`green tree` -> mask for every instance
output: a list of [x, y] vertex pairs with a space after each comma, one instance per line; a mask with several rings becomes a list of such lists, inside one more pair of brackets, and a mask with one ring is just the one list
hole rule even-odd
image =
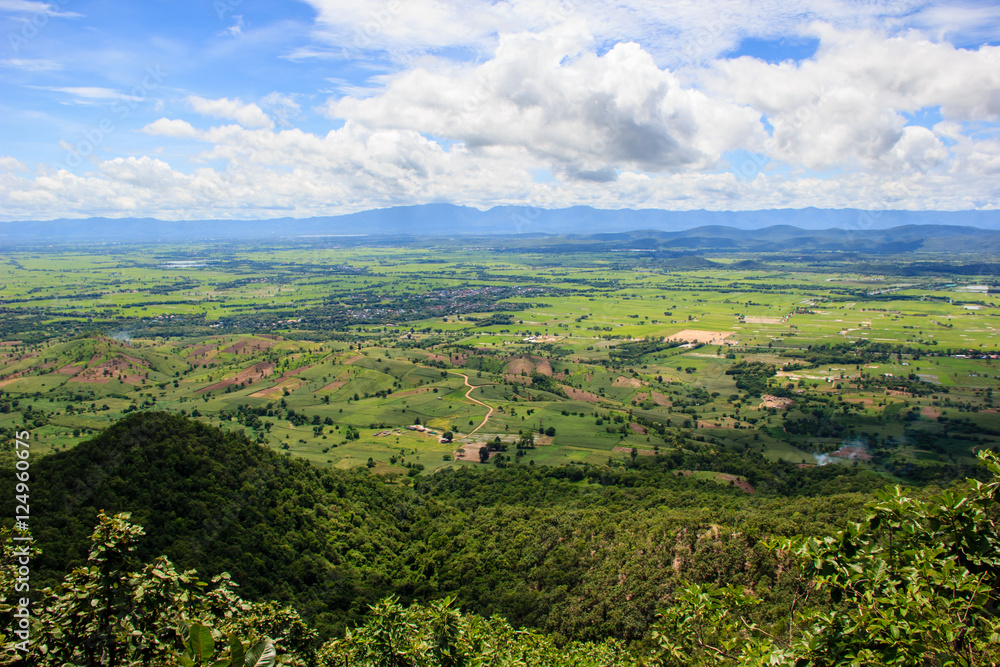
[[[37, 665], [57, 667], [68, 664], [106, 667], [152, 665], [191, 667], [195, 665], [267, 667], [276, 663], [301, 667], [313, 663], [315, 634], [294, 611], [271, 603], [253, 603], [242, 600], [233, 590], [228, 574], [213, 578], [211, 584], [199, 580], [193, 570], [179, 573], [164, 556], [142, 566], [131, 559], [138, 539], [144, 532], [141, 526], [130, 523], [127, 513], [110, 516], [101, 512], [94, 532], [86, 565], [71, 572], [60, 585], [40, 591], [43, 597], [35, 612], [36, 621], [28, 650]], [[217, 642], [224, 643], [221, 651], [214, 650]], [[240, 637], [251, 638], [246, 644]]]
[[760, 602], [748, 588], [686, 585], [676, 591], [674, 605], [662, 611], [652, 634], [659, 647], [658, 664], [683, 665], [783, 665], [829, 667], [837, 665], [908, 666], [913, 665], [970, 667], [995, 663], [1000, 656], [1000, 621], [995, 610], [1000, 598], [1000, 534], [996, 525], [1000, 492], [1000, 458], [985, 450], [978, 455], [993, 477], [986, 483], [974, 480], [923, 499], [910, 497], [898, 485], [878, 492], [863, 521], [853, 524], [833, 537], [820, 538], [801, 536], [774, 542], [771, 547], [800, 561], [804, 577], [819, 591], [828, 593], [832, 606], [794, 610], [786, 639], [746, 621], [746, 610]]

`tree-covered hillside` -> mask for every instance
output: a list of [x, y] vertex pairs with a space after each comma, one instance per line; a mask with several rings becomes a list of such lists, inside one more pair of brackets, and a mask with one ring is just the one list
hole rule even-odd
[[[87, 540], [98, 512], [127, 512], [147, 530], [136, 556], [145, 561], [164, 554], [181, 568], [196, 568], [207, 577], [228, 571], [249, 600], [273, 599], [293, 605], [326, 637], [358, 622], [373, 602], [392, 594], [406, 603], [455, 596], [463, 608], [557, 634], [558, 639], [640, 638], [679, 580], [754, 584], [772, 600], [760, 619], [776, 622], [792, 592], [779, 560], [764, 547], [764, 539], [800, 533], [829, 534], [859, 512], [868, 492], [883, 483], [875, 473], [845, 467], [807, 468], [769, 462], [751, 452], [711, 457], [711, 476], [692, 473], [710, 467], [705, 455], [692, 452], [641, 458], [630, 464], [447, 471], [421, 479], [411, 489], [366, 472], [324, 469], [190, 419], [164, 413], [136, 413], [71, 450], [43, 457], [33, 464], [32, 505], [34, 532], [43, 553], [37, 560], [39, 583], [52, 584], [86, 559]], [[715, 476], [725, 473], [762, 489], [751, 495]]]
[[[694, 458], [610, 469], [517, 469], [432, 476], [415, 488], [397, 487], [360, 472], [322, 471], [231, 434], [166, 413], [139, 413], [73, 451], [39, 459], [32, 469], [34, 554], [31, 640], [26, 665], [352, 665], [379, 666], [532, 665], [655, 666], [676, 665], [988, 665], [1000, 658], [1000, 541], [997, 530], [1000, 460], [983, 451], [987, 482], [972, 480], [947, 491], [901, 489], [810, 497], [775, 491], [758, 495], [681, 473], [672, 466], [697, 464]], [[9, 530], [0, 538], [0, 594], [12, 602], [17, 569]], [[816, 472], [797, 468], [810, 491], [870, 485], [861, 472], [810, 480]], [[22, 656], [6, 629], [12, 627], [14, 605], [3, 602], [0, 664]], [[753, 474], [785, 478], [782, 467], [746, 461]], [[113, 514], [129, 504], [134, 513]]]

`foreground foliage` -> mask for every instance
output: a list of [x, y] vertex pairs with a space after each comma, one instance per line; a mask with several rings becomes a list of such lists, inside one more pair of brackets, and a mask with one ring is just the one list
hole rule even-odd
[[828, 538], [801, 536], [775, 541], [772, 547], [796, 557], [813, 591], [828, 592], [834, 605], [829, 608], [805, 608], [793, 615], [787, 637], [776, 636], [745, 620], [745, 610], [761, 602], [748, 587], [688, 585], [677, 594], [674, 606], [663, 611], [653, 633], [668, 664], [837, 666], [842, 665], [945, 665], [968, 666], [994, 664], [1000, 654], [1000, 617], [996, 614], [1000, 595], [1000, 538], [997, 531], [1000, 459], [985, 451], [979, 457], [994, 477], [987, 483], [974, 480], [921, 501], [907, 496], [898, 485], [878, 492], [863, 520]]

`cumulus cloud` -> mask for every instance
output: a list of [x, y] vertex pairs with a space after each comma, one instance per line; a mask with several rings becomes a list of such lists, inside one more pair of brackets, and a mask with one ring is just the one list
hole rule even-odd
[[764, 135], [758, 112], [748, 107], [712, 99], [699, 91], [684, 87], [672, 73], [658, 67], [651, 56], [635, 43], [620, 43], [601, 57], [595, 54], [581, 24], [574, 22], [539, 35], [525, 34], [502, 36], [494, 58], [478, 66], [456, 66], [442, 61], [404, 73], [392, 81], [381, 94], [365, 98], [343, 98], [329, 101], [328, 114], [371, 128], [388, 127], [417, 131], [457, 143], [478, 156], [512, 150], [566, 177], [600, 181], [613, 180], [618, 170], [675, 171], [703, 169], [713, 166], [725, 152], [749, 140], [761, 141]]
[[142, 131], [148, 134], [158, 136], [164, 136], [176, 138], [194, 138], [198, 136], [197, 130], [185, 120], [161, 118], [144, 127]]
[[871, 31], [837, 32], [824, 24], [813, 27], [823, 40], [815, 57], [799, 63], [789, 62], [773, 64], [749, 57], [717, 61], [702, 77], [706, 91], [713, 96], [760, 110], [775, 129], [766, 149], [777, 159], [814, 170], [837, 168], [929, 168], [945, 159], [947, 150], [939, 138], [924, 129], [908, 126], [905, 114], [938, 107], [945, 118], [956, 121], [996, 121], [1000, 112], [1000, 47], [984, 46], [974, 50], [958, 49], [949, 44], [934, 43], [915, 33], [887, 39]]
[[0, 156], [0, 171], [9, 172], [20, 172], [27, 171], [28, 167], [21, 161], [9, 156]]
[[256, 103], [245, 104], [239, 99], [222, 98], [218, 99], [208, 99], [195, 95], [188, 96], [188, 102], [195, 111], [201, 114], [217, 118], [233, 120], [245, 127], [252, 128], [273, 127], [273, 122]]

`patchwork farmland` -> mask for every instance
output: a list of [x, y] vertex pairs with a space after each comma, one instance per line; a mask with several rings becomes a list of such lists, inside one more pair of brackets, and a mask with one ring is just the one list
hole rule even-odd
[[458, 243], [332, 246], [291, 242], [267, 247], [164, 246], [11, 252], [1, 261], [3, 316], [0, 350], [0, 428], [31, 426], [43, 451], [64, 449], [134, 410], [169, 410], [249, 434], [258, 442], [328, 467], [364, 467], [401, 481], [447, 467], [568, 464], [596, 466], [679, 450], [754, 452], [803, 465], [836, 464], [868, 467], [899, 478], [951, 478], [972, 464], [976, 449], [1000, 445], [1000, 418], [994, 405], [1000, 314], [993, 291], [962, 289], [996, 280], [981, 272], [895, 276], [832, 256], [817, 260], [706, 258], [697, 269], [676, 269], [656, 253], [613, 256], [586, 250], [549, 252], [513, 239], [505, 249]]

